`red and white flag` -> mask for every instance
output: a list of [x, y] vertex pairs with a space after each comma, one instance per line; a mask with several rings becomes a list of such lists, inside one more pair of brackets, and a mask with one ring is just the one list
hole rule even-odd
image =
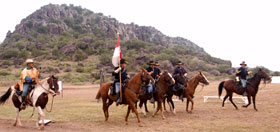
[[122, 56], [120, 46], [119, 39], [119, 35], [117, 35], [117, 44], [116, 44], [112, 59], [112, 63], [116, 68], [118, 66], [120, 58], [121, 60], [122, 58]]

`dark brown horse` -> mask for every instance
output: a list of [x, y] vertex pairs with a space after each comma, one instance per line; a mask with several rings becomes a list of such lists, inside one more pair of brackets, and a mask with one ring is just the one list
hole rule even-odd
[[[256, 104], [255, 106], [255, 101], [261, 79], [267, 80], [271, 80], [271, 79], [262, 69], [258, 69], [260, 70], [255, 74], [253, 78], [249, 79], [248, 83], [247, 81], [246, 92], [248, 93], [247, 97], [249, 102], [248, 104], [243, 106], [243, 107], [247, 108], [251, 103], [251, 96], [253, 99], [254, 108], [257, 112]], [[219, 97], [220, 97], [222, 93], [222, 91], [223, 87], [226, 91], [227, 92], [226, 95], [223, 100], [222, 107], [224, 107], [224, 103], [228, 96], [230, 101], [237, 110], [238, 108], [232, 100], [232, 96], [234, 92], [235, 93], [241, 95], [243, 94], [244, 90], [244, 89], [238, 86], [237, 85], [234, 80], [228, 80], [226, 81], [222, 81], [219, 85], [219, 89], [218, 87], [219, 93]]]
[[[190, 113], [193, 111], [193, 106], [194, 104], [193, 97], [195, 93], [195, 91], [199, 83], [201, 83], [208, 86], [209, 82], [205, 76], [202, 72], [198, 72], [194, 77], [190, 79], [186, 82], [183, 75], [178, 75], [174, 76], [175, 80], [181, 82], [179, 83], [183, 83], [185, 87], [184, 86], [183, 93], [183, 97], [186, 98], [187, 98], [186, 107], [186, 111]], [[175, 108], [172, 98], [172, 96], [177, 94], [172, 91], [169, 91], [166, 96], [168, 104], [169, 104], [170, 108], [174, 110]], [[188, 110], [188, 107], [190, 101], [192, 104], [191, 111]], [[164, 104], [164, 108], [166, 111], [165, 105], [165, 101]], [[186, 84], [187, 82], [187, 86]]]
[[[141, 123], [140, 118], [134, 104], [138, 99], [137, 95], [139, 94], [140, 89], [143, 82], [147, 83], [151, 81], [154, 83], [154, 81], [150, 74], [144, 69], [142, 67], [141, 72], [137, 73], [132, 79], [128, 81], [127, 86], [123, 92], [122, 95], [122, 102], [123, 104], [127, 104], [128, 106], [127, 114], [125, 118], [125, 122], [128, 123], [128, 117], [130, 113], [130, 109], [131, 110], [136, 114], [139, 125], [140, 127], [141, 125]], [[96, 99], [98, 99], [102, 98], [103, 106], [103, 110], [105, 118], [105, 121], [108, 121], [109, 115], [108, 109], [113, 102], [116, 101], [116, 97], [115, 95], [111, 95], [108, 93], [111, 85], [110, 81], [109, 83], [105, 83], [101, 85], [99, 90], [96, 96]]]
[[[162, 110], [162, 103], [165, 97], [166, 90], [168, 89], [169, 85], [171, 85], [175, 84], [175, 81], [172, 76], [168, 71], [164, 70], [158, 81], [156, 82], [156, 86], [155, 90], [157, 91], [155, 96], [155, 100], [157, 103], [157, 109], [153, 116], [160, 110], [161, 110], [161, 115], [164, 120], [165, 118], [165, 117]], [[143, 106], [143, 103], [148, 102], [146, 101], [150, 99], [150, 97], [147, 93], [146, 95], [141, 89], [142, 92], [140, 92], [139, 97], [140, 101], [139, 106], [141, 109], [144, 115], [145, 116], [146, 116], [146, 112], [142, 106]], [[146, 109], [146, 104], [145, 107]], [[173, 112], [175, 112], [174, 110]]]
[[[59, 93], [58, 79], [56, 77], [52, 76], [51, 77], [44, 79], [37, 84], [35, 88], [31, 91], [31, 95], [30, 93], [29, 96], [31, 103], [30, 105], [37, 109], [38, 113], [38, 121], [36, 124], [38, 128], [39, 129], [43, 130], [44, 128], [44, 119], [45, 115], [43, 111], [43, 110], [46, 106], [48, 102], [48, 94], [51, 93], [54, 95]], [[20, 105], [21, 107], [21, 98], [15, 93], [15, 89], [12, 87], [10, 87], [6, 93], [0, 97], [0, 104], [4, 104], [10, 96], [11, 94], [12, 96], [12, 100], [15, 108], [16, 114], [16, 120], [14, 124], [15, 127], [18, 123], [20, 127], [22, 124], [20, 120], [19, 113], [21, 110]], [[39, 126], [39, 122], [41, 118], [42, 122], [41, 126]]]

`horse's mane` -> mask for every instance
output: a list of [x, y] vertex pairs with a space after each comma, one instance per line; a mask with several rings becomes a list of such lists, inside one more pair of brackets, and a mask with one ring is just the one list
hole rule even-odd
[[255, 73], [253, 77], [247, 79], [247, 81], [250, 81], [254, 80], [257, 75], [257, 73]]
[[44, 84], [46, 82], [48, 82], [46, 81], [50, 78], [48, 77], [38, 82], [41, 84]]

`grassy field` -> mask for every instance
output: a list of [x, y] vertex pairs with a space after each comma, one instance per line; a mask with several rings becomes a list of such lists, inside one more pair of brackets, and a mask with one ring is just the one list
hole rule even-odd
[[[242, 104], [237, 104], [240, 110], [235, 110], [231, 103], [226, 103], [224, 108], [221, 107], [221, 102], [217, 99], [213, 99], [208, 103], [203, 103], [203, 96], [213, 96], [217, 95], [217, 90], [218, 82], [212, 82], [209, 86], [205, 86], [203, 91], [199, 92], [202, 86], [198, 86], [195, 96], [194, 112], [190, 114], [185, 111], [185, 102], [175, 102], [177, 114], [175, 116], [170, 112], [165, 112], [166, 119], [162, 120], [159, 114], [153, 118], [152, 113], [154, 109], [152, 104], [149, 104], [150, 113], [145, 117], [141, 114], [140, 114], [144, 127], [138, 127], [138, 125], [135, 117], [130, 116], [128, 125], [125, 124], [124, 119], [127, 108], [126, 106], [120, 106], [116, 107], [114, 103], [110, 109], [110, 113], [109, 122], [105, 122], [102, 109], [102, 103], [97, 103], [94, 98], [98, 89], [98, 85], [73, 86], [69, 85], [65, 85], [64, 89], [63, 98], [60, 96], [55, 97], [53, 110], [50, 114], [46, 112], [46, 119], [50, 119], [55, 122], [47, 126], [45, 131], [127, 131], [176, 131], [221, 132], [225, 131], [234, 132], [252, 132], [280, 132], [280, 102], [279, 98], [280, 90], [280, 84], [267, 84], [265, 89], [263, 83], [260, 87], [262, 88], [259, 92], [257, 98], [257, 103], [258, 113], [254, 110], [252, 104], [248, 109], [241, 108]], [[26, 110], [21, 112], [21, 119], [22, 117], [24, 127], [13, 127], [12, 124], [13, 124], [15, 115], [11, 101], [9, 100], [6, 104], [0, 107], [0, 131], [36, 131], [35, 122], [37, 118], [37, 114], [31, 118], [32, 108], [30, 107]], [[8, 89], [4, 87], [0, 87], [0, 94], [2, 94]], [[241, 100], [234, 99], [235, 103]], [[50, 102], [47, 107], [50, 108]], [[223, 90], [223, 95], [226, 93]]]

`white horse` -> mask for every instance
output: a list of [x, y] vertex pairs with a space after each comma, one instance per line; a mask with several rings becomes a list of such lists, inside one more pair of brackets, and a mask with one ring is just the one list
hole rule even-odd
[[[36, 122], [36, 127], [37, 125], [38, 129], [43, 130], [44, 128], [44, 119], [45, 115], [43, 111], [43, 110], [48, 102], [48, 94], [52, 94], [53, 96], [60, 93], [59, 92], [58, 80], [56, 77], [52, 76], [45, 79], [44, 79], [37, 84], [35, 88], [31, 91], [29, 95], [28, 94], [31, 103], [30, 106], [34, 107], [34, 110], [36, 108], [38, 112], [38, 122]], [[15, 93], [15, 90], [13, 85], [12, 87], [10, 87], [6, 93], [0, 97], [0, 104], [4, 104], [8, 99], [11, 96], [9, 95], [13, 95], [12, 98], [13, 103], [15, 108], [16, 116], [16, 120], [14, 124], [15, 127], [18, 123], [19, 126], [22, 126], [22, 122], [21, 124], [19, 113], [21, 110], [20, 105], [21, 107], [21, 100], [20, 96]], [[41, 126], [39, 126], [39, 121], [42, 120]]]

